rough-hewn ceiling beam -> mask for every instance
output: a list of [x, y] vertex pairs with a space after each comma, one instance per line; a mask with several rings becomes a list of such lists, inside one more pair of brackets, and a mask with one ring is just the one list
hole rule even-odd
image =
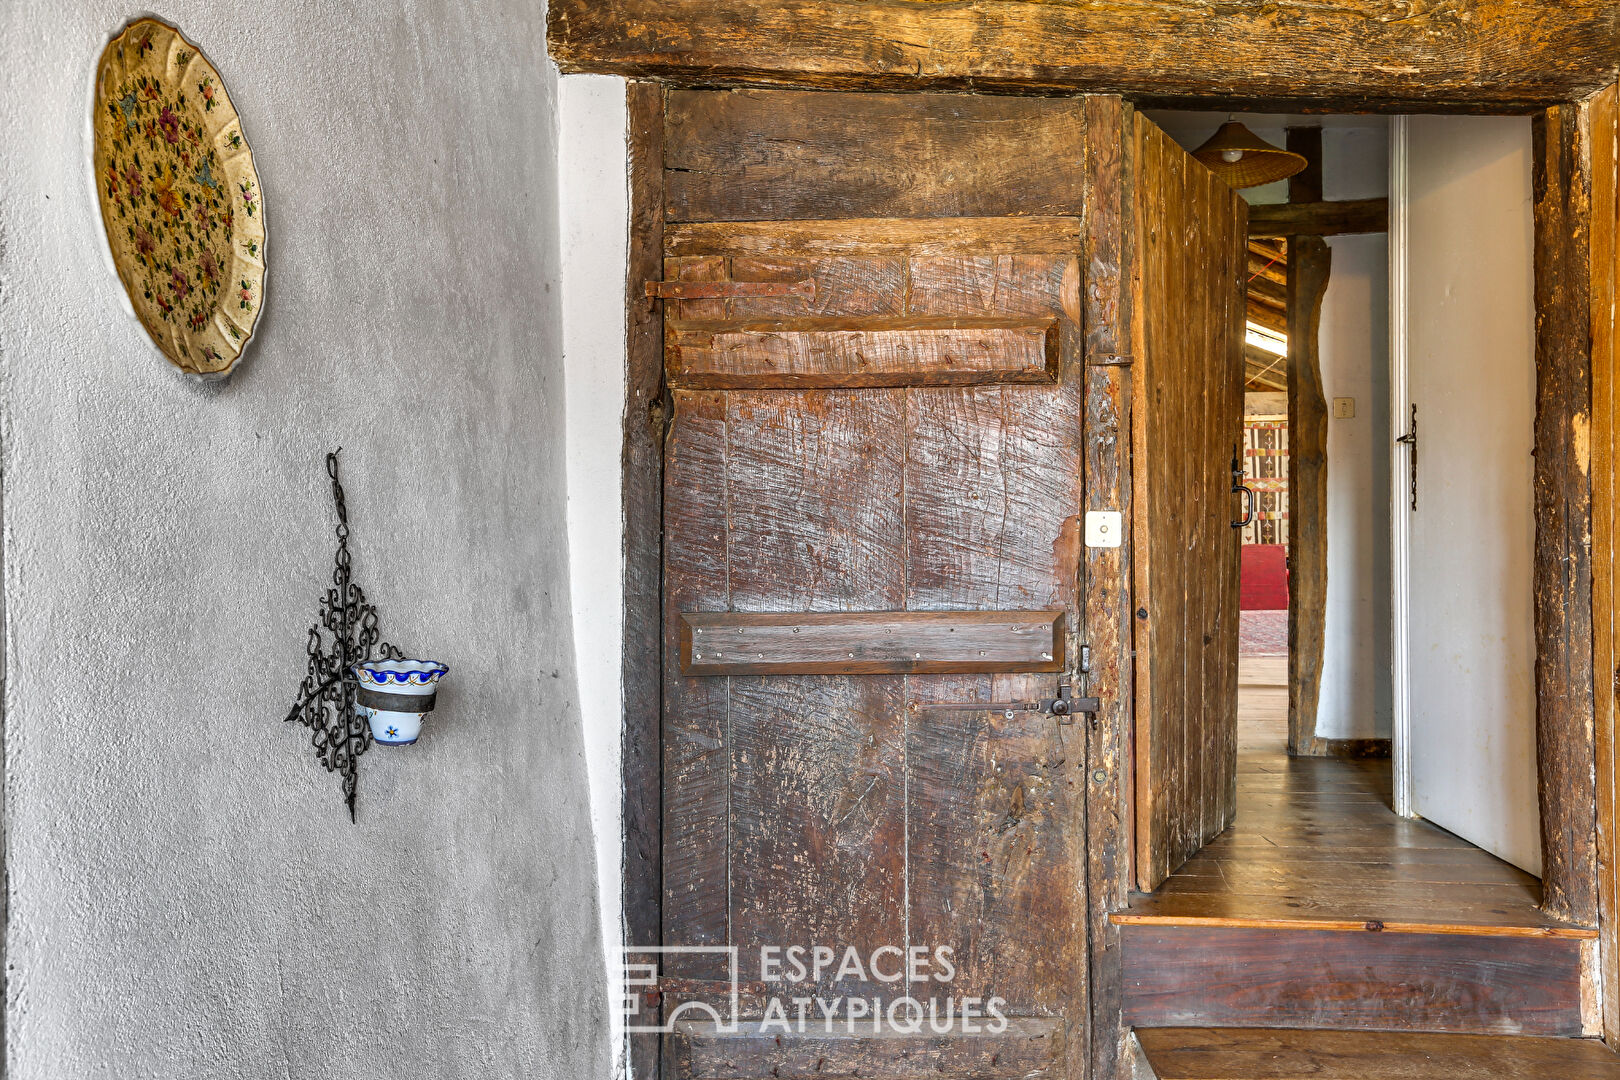
[[1386, 197], [1360, 200], [1270, 204], [1250, 207], [1249, 234], [1253, 237], [1322, 236], [1356, 233], [1386, 232], [1388, 228], [1388, 202]]
[[1309, 109], [1412, 111], [1525, 109], [1578, 99], [1615, 80], [1620, 48], [1620, 5], [1608, 0], [965, 0], [949, 3], [927, 0], [550, 0], [550, 51], [564, 72], [601, 72], [654, 77], [688, 85], [737, 83], [857, 88], [1082, 90], [1117, 93], [1148, 103], [1191, 101]]

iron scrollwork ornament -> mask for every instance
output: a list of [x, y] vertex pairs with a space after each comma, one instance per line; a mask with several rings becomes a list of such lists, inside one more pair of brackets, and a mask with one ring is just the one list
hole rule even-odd
[[298, 692], [298, 700], [284, 720], [299, 722], [311, 731], [311, 743], [322, 766], [341, 776], [343, 793], [351, 818], [355, 820], [358, 760], [373, 744], [371, 729], [355, 708], [358, 684], [352, 670], [354, 665], [375, 659], [401, 659], [404, 653], [380, 638], [377, 608], [367, 601], [363, 590], [352, 578], [348, 520], [344, 492], [339, 478], [338, 449], [325, 456], [338, 522], [335, 532], [337, 543], [332, 583], [321, 600], [317, 621], [310, 627], [307, 645], [308, 669]]

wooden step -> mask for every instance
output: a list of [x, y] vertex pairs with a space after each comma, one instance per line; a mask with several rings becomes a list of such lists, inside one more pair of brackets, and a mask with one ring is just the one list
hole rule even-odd
[[1439, 1034], [1210, 1028], [1148, 1028], [1135, 1032], [1149, 1080], [1446, 1080], [1620, 1080], [1620, 1057], [1597, 1040]]
[[1583, 952], [1590, 943], [1563, 937], [1452, 933], [1440, 934], [1203, 926], [1127, 925], [1121, 927], [1125, 1022], [1133, 1027], [1209, 1026], [1271, 1028], [1333, 1028], [1576, 1037], [1594, 1033], [1595, 1020], [1583, 1006]]

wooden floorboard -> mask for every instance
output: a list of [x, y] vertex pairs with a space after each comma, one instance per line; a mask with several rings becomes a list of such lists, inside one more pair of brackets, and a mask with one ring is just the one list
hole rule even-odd
[[1236, 823], [1203, 848], [1151, 895], [1134, 893], [1126, 910], [1113, 916], [1118, 925], [1250, 926], [1331, 929], [1381, 928], [1386, 931], [1589, 938], [1596, 932], [1550, 919], [1540, 909], [1540, 881], [1427, 821], [1401, 819], [1390, 810], [1392, 777], [1388, 759], [1289, 758], [1286, 752], [1287, 689], [1278, 684], [1285, 669], [1271, 657], [1256, 662], [1246, 659], [1240, 673], [1238, 796]]
[[1203, 1028], [1137, 1029], [1136, 1036], [1157, 1080], [1475, 1080], [1620, 1080], [1620, 1057], [1596, 1040], [1497, 1036], [1365, 1032]]

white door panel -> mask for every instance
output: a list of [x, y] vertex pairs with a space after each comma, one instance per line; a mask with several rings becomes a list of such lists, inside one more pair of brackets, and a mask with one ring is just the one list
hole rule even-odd
[[[1397, 687], [1397, 762], [1405, 762], [1408, 810], [1535, 874], [1541, 869], [1535, 737], [1534, 646], [1532, 605], [1534, 362], [1533, 247], [1530, 121], [1526, 118], [1412, 117], [1397, 125], [1394, 258], [1398, 261], [1394, 309], [1405, 323], [1406, 394], [1400, 388], [1401, 358], [1397, 355], [1393, 406], [1397, 433], [1405, 433], [1417, 404], [1418, 506], [1410, 509], [1409, 450], [1395, 454], [1395, 513], [1406, 518], [1405, 597], [1396, 597], [1396, 619], [1406, 614], [1404, 691]], [[1397, 524], [1397, 576], [1403, 561]], [[1400, 183], [1403, 138], [1405, 191]]]

